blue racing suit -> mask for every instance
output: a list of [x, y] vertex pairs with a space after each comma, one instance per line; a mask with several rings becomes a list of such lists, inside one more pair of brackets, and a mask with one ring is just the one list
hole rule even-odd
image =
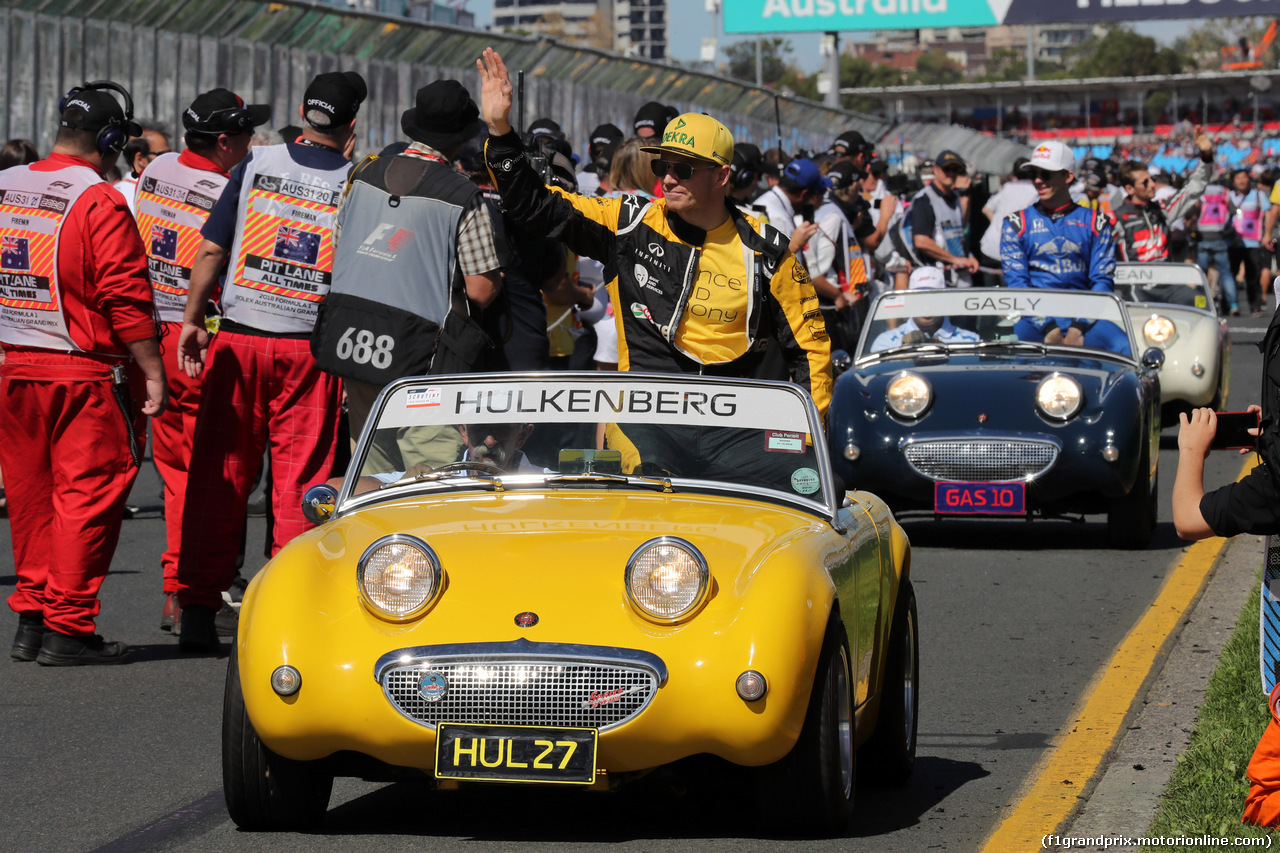
[[[1038, 203], [1005, 218], [1002, 228], [1000, 254], [1006, 285], [1012, 287], [1088, 290], [1114, 292], [1115, 248], [1112, 227], [1103, 213], [1074, 204], [1046, 213]], [[1073, 326], [1085, 333], [1086, 345], [1129, 354], [1130, 348], [1122, 330], [1110, 323], [1068, 318], [1024, 318], [1018, 322], [1018, 337], [1041, 340], [1056, 327], [1065, 332]]]

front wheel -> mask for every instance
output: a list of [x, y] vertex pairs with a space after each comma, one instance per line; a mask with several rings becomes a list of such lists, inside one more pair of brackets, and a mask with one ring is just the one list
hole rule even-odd
[[916, 752], [919, 700], [919, 661], [917, 605], [910, 579], [903, 578], [899, 589], [890, 635], [875, 730], [860, 751], [858, 766], [860, 780], [887, 787], [904, 784], [913, 772]]
[[1134, 550], [1146, 547], [1151, 539], [1156, 525], [1158, 491], [1155, 478], [1150, 473], [1150, 447], [1145, 443], [1139, 462], [1139, 471], [1133, 486], [1128, 494], [1112, 503], [1107, 520], [1109, 541], [1112, 547]]
[[819, 661], [804, 725], [795, 747], [783, 760], [756, 770], [758, 804], [767, 824], [774, 828], [801, 835], [832, 835], [845, 827], [853, 815], [855, 784], [855, 724], [848, 654], [842, 624], [835, 618], [829, 626]]
[[245, 830], [294, 831], [314, 828], [324, 817], [332, 791], [333, 775], [315, 770], [306, 762], [293, 761], [275, 754], [261, 743], [247, 715], [238, 670], [237, 644], [233, 642], [224, 696], [222, 758], [225, 801], [232, 820]]

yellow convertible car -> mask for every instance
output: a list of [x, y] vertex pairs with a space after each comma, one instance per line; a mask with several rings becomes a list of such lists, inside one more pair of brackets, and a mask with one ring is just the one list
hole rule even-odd
[[509, 784], [614, 790], [658, 767], [693, 756], [714, 755], [750, 774], [762, 814], [782, 830], [825, 835], [845, 825], [853, 810], [855, 782], [901, 784], [914, 768], [918, 698], [918, 635], [908, 539], [878, 497], [845, 490], [832, 473], [819, 414], [807, 394], [792, 384], [690, 376], [564, 374], [411, 378], [389, 385], [374, 408], [343, 482], [311, 489], [303, 508], [318, 526], [289, 543], [251, 582], [244, 599], [224, 692], [223, 761], [226, 802], [233, 821], [246, 829], [306, 829], [323, 820], [335, 776], [430, 779], [439, 788]]

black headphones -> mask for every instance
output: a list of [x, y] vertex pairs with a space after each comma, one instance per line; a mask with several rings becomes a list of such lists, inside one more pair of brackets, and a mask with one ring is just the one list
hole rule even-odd
[[[72, 88], [61, 100], [59, 104], [60, 116], [72, 99], [80, 92], [92, 90], [110, 90], [119, 94], [123, 97], [125, 117], [123, 121], [113, 116], [100, 128], [96, 128], [95, 146], [102, 156], [120, 152], [131, 137], [142, 135], [142, 128], [133, 121], [133, 101], [128, 91], [118, 84], [108, 80], [100, 80], [85, 83], [81, 86]], [[84, 122], [72, 122], [60, 118], [60, 125], [70, 129], [95, 130], [91, 127], [86, 127]]]
[[212, 120], [216, 116], [227, 113], [224, 123], [224, 129], [215, 131], [194, 130], [189, 132], [202, 133], [213, 136], [218, 136], [224, 133], [233, 134], [240, 132], [252, 131], [255, 126], [248, 105], [242, 104], [238, 106], [215, 111], [208, 116], [208, 120]]
[[745, 161], [740, 167], [737, 163], [731, 163], [731, 183], [734, 188], [739, 189], [745, 189], [753, 186], [759, 181], [759, 173], [748, 165]]

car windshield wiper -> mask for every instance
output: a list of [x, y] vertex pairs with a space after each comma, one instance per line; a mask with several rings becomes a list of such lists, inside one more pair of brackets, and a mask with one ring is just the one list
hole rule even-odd
[[436, 482], [446, 479], [462, 479], [481, 483], [490, 486], [496, 491], [504, 491], [504, 485], [500, 479], [493, 477], [479, 476], [458, 471], [434, 471], [383, 484], [378, 487], [378, 491], [399, 487], [406, 485], [427, 482]]
[[974, 343], [971, 347], [975, 350], [996, 349], [1027, 350], [1042, 353], [1047, 352], [1047, 346], [1043, 343], [1028, 341], [1014, 340], [1016, 341], [987, 341]]
[[672, 493], [674, 489], [669, 478], [659, 478], [631, 475], [626, 475], [596, 472], [572, 474], [559, 474], [551, 475], [546, 478], [546, 483], [551, 484], [580, 483], [621, 483], [631, 485], [644, 485], [653, 487], [665, 493]]
[[949, 351], [947, 345], [939, 342], [930, 342], [926, 343], [922, 343], [902, 345], [894, 347], [881, 351], [869, 353], [871, 357], [881, 358], [904, 353], [915, 352], [945, 353]]

